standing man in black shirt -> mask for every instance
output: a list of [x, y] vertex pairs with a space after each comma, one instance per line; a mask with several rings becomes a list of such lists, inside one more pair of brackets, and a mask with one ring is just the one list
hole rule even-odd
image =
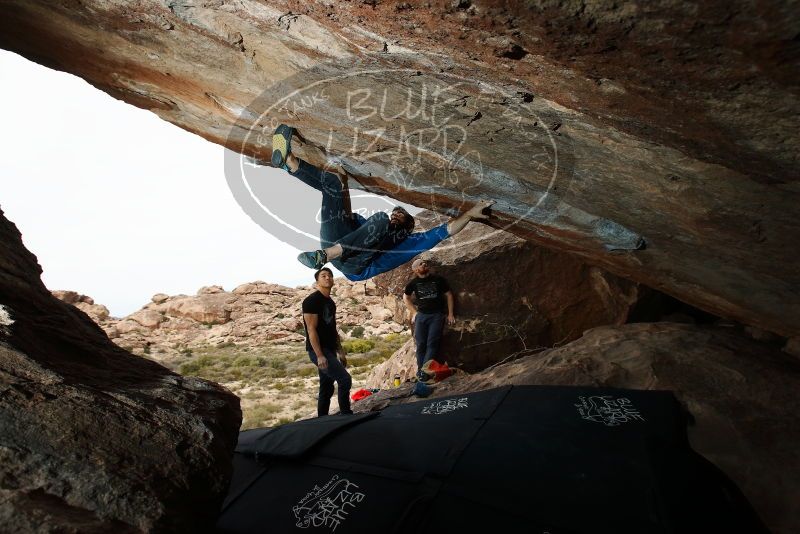
[[312, 362], [317, 365], [320, 382], [318, 401], [318, 416], [328, 415], [332, 396], [334, 391], [334, 381], [338, 384], [337, 397], [341, 414], [352, 414], [349, 395], [352, 383], [351, 377], [346, 368], [346, 357], [336, 327], [336, 306], [330, 295], [334, 283], [332, 271], [328, 268], [324, 267], [314, 273], [317, 289], [302, 302], [303, 319], [306, 335], [306, 349]]
[[[414, 335], [416, 343], [416, 353], [418, 368], [417, 376], [422, 380], [422, 368], [425, 362], [435, 357], [438, 350], [444, 326], [445, 318], [450, 325], [455, 322], [454, 311], [454, 299], [448, 283], [443, 277], [430, 273], [428, 262], [424, 259], [417, 259], [412, 264], [412, 270], [416, 276], [405, 287], [403, 298], [405, 304], [411, 316], [411, 323], [414, 328]], [[412, 292], [415, 296], [416, 308], [411, 298]]]

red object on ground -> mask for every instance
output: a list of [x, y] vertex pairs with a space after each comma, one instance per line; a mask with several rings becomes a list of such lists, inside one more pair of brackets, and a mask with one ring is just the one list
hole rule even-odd
[[369, 390], [365, 389], [359, 389], [351, 395], [351, 400], [355, 402], [356, 402], [362, 399], [371, 395], [373, 393]]
[[423, 367], [423, 371], [429, 374], [434, 375], [434, 380], [438, 382], [452, 375], [454, 372], [445, 362], [444, 364], [440, 363], [434, 359], [430, 359], [432, 360], [427, 361]]

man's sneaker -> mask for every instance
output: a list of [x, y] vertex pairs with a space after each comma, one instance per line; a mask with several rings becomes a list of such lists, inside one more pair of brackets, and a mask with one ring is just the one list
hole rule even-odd
[[324, 250], [318, 250], [311, 252], [301, 252], [296, 259], [305, 266], [315, 270], [318, 270], [324, 266], [327, 261], [327, 255]]
[[417, 378], [419, 382], [423, 382], [425, 383], [429, 382], [435, 378], [435, 375], [427, 373], [424, 370], [420, 369], [417, 373], [416, 378]]

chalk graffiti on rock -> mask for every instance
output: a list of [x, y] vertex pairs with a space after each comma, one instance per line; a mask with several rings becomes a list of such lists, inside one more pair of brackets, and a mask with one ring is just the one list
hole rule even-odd
[[[245, 212], [267, 232], [300, 250], [313, 250], [319, 246], [318, 189], [292, 179], [274, 178], [275, 169], [268, 168], [274, 130], [280, 123], [300, 128], [307, 138], [292, 145], [298, 155], [324, 171], [353, 176], [349, 188], [363, 193], [351, 198], [353, 208], [369, 215], [379, 212], [389, 213], [400, 199], [414, 199], [414, 203], [451, 216], [459, 215], [495, 190], [515, 200], [502, 208], [510, 215], [498, 232], [532, 217], [540, 225], [561, 215], [554, 207], [561, 202], [556, 189], [567, 191], [572, 174], [568, 139], [550, 127], [560, 118], [547, 102], [526, 93], [441, 71], [376, 68], [351, 66], [348, 61], [320, 64], [276, 83], [243, 109], [225, 142], [225, 175], [234, 197]], [[505, 160], [510, 156], [514, 163], [506, 173]]]
[[301, 499], [292, 509], [299, 528], [322, 527], [328, 528], [333, 532], [347, 517], [357, 504], [363, 501], [365, 494], [357, 491], [359, 487], [348, 480], [335, 475], [323, 486], [316, 486]]

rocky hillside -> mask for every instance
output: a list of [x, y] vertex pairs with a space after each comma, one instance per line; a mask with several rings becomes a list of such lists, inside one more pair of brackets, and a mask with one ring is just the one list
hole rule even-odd
[[[158, 361], [167, 361], [172, 357], [200, 347], [219, 346], [259, 347], [275, 342], [298, 342], [304, 340], [301, 307], [302, 300], [315, 290], [310, 286], [289, 287], [258, 281], [241, 285], [228, 292], [219, 286], [201, 287], [195, 296], [157, 294], [138, 311], [121, 318], [110, 317], [107, 308], [94, 302], [93, 298], [70, 291], [57, 290], [52, 293], [59, 299], [80, 309], [89, 315], [117, 345], [137, 354], [147, 354]], [[354, 283], [338, 277], [332, 295], [337, 304], [338, 323], [343, 339], [352, 338], [354, 329], [358, 337], [372, 337], [403, 332], [407, 328], [391, 320], [395, 313], [395, 300], [378, 295], [375, 283], [371, 281]]]

